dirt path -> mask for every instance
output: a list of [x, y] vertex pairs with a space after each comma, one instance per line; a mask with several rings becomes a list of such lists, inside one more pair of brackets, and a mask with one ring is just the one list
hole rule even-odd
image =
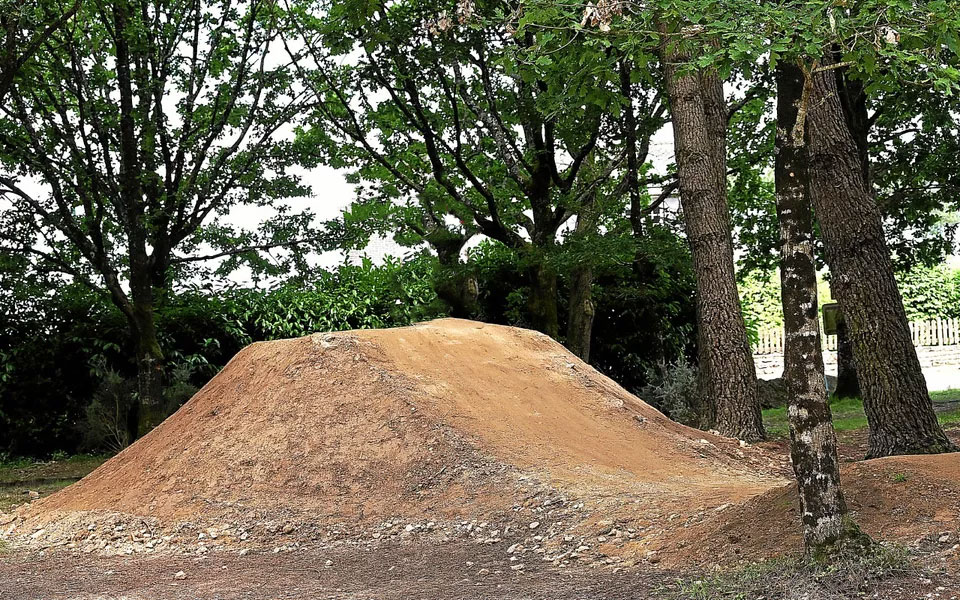
[[[57, 557], [43, 559], [15, 557], [0, 560], [0, 600], [287, 600], [298, 599], [377, 600], [536, 599], [565, 600], [638, 599], [658, 596], [659, 591], [675, 582], [675, 575], [667, 571], [628, 572], [605, 569], [558, 569], [541, 562], [512, 563], [502, 554], [475, 544], [390, 546], [370, 552], [351, 550], [324, 553], [213, 555], [203, 558], [159, 556], [133, 558]], [[186, 576], [183, 580], [175, 577], [181, 570]], [[522, 570], [510, 569], [518, 564], [525, 564]]]
[[[877, 582], [869, 576], [863, 585], [839, 586], [836, 578], [817, 583], [772, 569], [761, 579], [748, 575], [743, 587], [696, 587], [695, 580], [710, 581], [710, 575], [645, 567], [625, 570], [608, 568], [557, 568], [547, 563], [526, 561], [522, 570], [510, 569], [518, 564], [482, 545], [464, 543], [436, 545], [403, 544], [381, 547], [371, 551], [343, 549], [337, 551], [266, 554], [212, 554], [200, 559], [188, 556], [110, 557], [65, 555], [44, 558], [9, 555], [0, 559], [0, 600], [629, 600], [694, 600], [728, 598], [763, 598], [767, 600], [844, 600], [855, 597], [881, 598], [885, 600], [958, 600], [960, 596], [960, 575], [947, 569], [908, 569]], [[679, 579], [684, 579], [686, 592], [680, 595]]]

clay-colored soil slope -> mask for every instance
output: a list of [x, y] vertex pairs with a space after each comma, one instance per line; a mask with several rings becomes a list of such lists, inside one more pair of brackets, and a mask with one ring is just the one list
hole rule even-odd
[[[377, 543], [423, 534], [438, 541], [464, 536], [563, 564], [574, 560], [663, 562], [667, 566], [760, 557], [800, 548], [799, 521], [786, 455], [677, 425], [591, 368], [546, 336], [526, 330], [446, 318], [406, 328], [336, 333], [250, 345], [183, 407], [152, 432], [75, 485], [0, 518], [0, 534], [20, 545], [114, 553], [185, 549], [202, 555], [210, 548], [269, 548], [295, 552], [303, 543]], [[920, 536], [948, 548], [954, 543], [960, 484], [960, 456], [889, 458], [846, 468], [843, 480], [857, 518], [872, 535], [911, 542]]]
[[327, 334], [251, 345], [238, 354], [207, 386], [162, 425], [80, 482], [34, 506], [32, 512], [102, 509], [174, 520], [217, 514], [236, 515], [248, 510], [293, 512], [320, 520], [377, 519], [387, 515], [426, 513], [453, 516], [507, 507], [516, 501], [505, 487], [507, 475], [523, 472], [561, 488], [612, 495], [632, 492], [685, 497], [707, 505], [749, 497], [782, 480], [757, 472], [734, 442], [675, 424], [595, 371], [546, 336], [525, 330], [446, 318], [406, 328]]
[[[853, 517], [862, 530], [876, 540], [901, 544], [921, 553], [938, 555], [942, 560], [956, 568], [960, 561], [960, 453], [938, 455], [896, 456], [844, 465], [841, 475], [845, 496]], [[755, 560], [801, 551], [803, 544], [800, 527], [800, 511], [795, 483], [791, 483], [768, 491], [711, 517], [692, 529], [681, 531], [663, 548], [664, 562], [671, 564], [718, 562], [737, 562], [745, 558]]]

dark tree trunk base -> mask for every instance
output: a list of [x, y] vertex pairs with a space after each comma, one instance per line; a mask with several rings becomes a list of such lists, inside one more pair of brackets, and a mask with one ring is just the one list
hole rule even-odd
[[568, 313], [567, 343], [568, 349], [585, 362], [589, 362], [593, 323], [595, 311], [592, 295], [593, 272], [591, 266], [587, 265], [575, 269], [571, 279], [570, 307]]
[[876, 547], [871, 538], [861, 530], [857, 524], [849, 517], [844, 517], [840, 533], [837, 538], [812, 547], [807, 549], [807, 555], [815, 562], [822, 565], [829, 566], [854, 560], [858, 560], [870, 554]]
[[559, 324], [557, 300], [557, 273], [549, 266], [540, 262], [528, 269], [528, 276], [530, 284], [530, 293], [527, 304], [527, 308], [533, 328], [555, 339], [559, 339]]
[[852, 398], [861, 396], [861, 392], [856, 370], [852, 347], [850, 342], [846, 324], [841, 315], [837, 328], [837, 362], [838, 366], [837, 379], [837, 385], [833, 395], [839, 398]]

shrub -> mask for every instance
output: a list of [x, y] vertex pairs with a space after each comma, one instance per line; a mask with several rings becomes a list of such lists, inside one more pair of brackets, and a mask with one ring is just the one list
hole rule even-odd
[[944, 265], [930, 268], [919, 267], [898, 276], [898, 283], [909, 320], [925, 320], [939, 317], [954, 318], [960, 317], [960, 269], [951, 269]]
[[703, 404], [698, 387], [698, 369], [691, 364], [679, 361], [672, 363], [665, 363], [655, 366], [648, 366], [646, 374], [648, 382], [640, 391], [640, 397], [672, 419], [683, 424], [694, 426], [700, 421], [700, 408]]
[[84, 420], [82, 424], [83, 446], [84, 450], [97, 450], [102, 449], [117, 453], [131, 443], [128, 432], [128, 419], [133, 397], [136, 392], [136, 380], [124, 377], [110, 368], [104, 368], [101, 373], [100, 383], [90, 403], [86, 408]]

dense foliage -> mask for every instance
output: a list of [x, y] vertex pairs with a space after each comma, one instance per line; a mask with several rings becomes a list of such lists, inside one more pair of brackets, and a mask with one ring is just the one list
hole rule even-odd
[[[5, 298], [14, 309], [0, 316], [0, 454], [43, 456], [54, 451], [117, 449], [125, 442], [120, 421], [135, 387], [136, 369], [123, 316], [105, 299], [79, 284], [60, 286], [56, 280], [31, 280], [17, 271], [17, 261], [8, 261], [2, 275], [8, 291]], [[307, 284], [295, 279], [268, 289], [241, 287], [217, 289], [210, 285], [185, 287], [158, 308], [158, 328], [170, 377], [165, 388], [166, 413], [176, 409], [246, 345], [255, 341], [297, 337], [317, 332], [401, 326], [448, 315], [449, 308], [434, 292], [435, 279], [442, 270], [436, 258], [425, 253], [405, 262], [389, 259], [379, 267], [368, 260], [314, 273]], [[595, 284], [597, 305], [595, 365], [633, 391], [644, 384], [648, 366], [684, 359], [689, 352], [693, 326], [692, 277], [683, 241], [663, 230], [646, 244], [645, 251], [652, 257], [647, 271], [640, 272], [631, 267], [629, 245], [600, 273]], [[476, 317], [490, 322], [525, 326], [526, 293], [523, 265], [503, 246], [485, 243], [473, 251], [464, 268], [477, 276], [481, 290]], [[557, 265], [563, 275], [571, 267], [558, 256]]]
[[[346, 265], [329, 272], [321, 272], [310, 285], [293, 282], [267, 290], [242, 288], [218, 290], [208, 287], [186, 288], [158, 309], [158, 327], [166, 352], [167, 369], [172, 375], [166, 389], [167, 412], [173, 410], [222, 367], [242, 347], [254, 341], [300, 336], [319, 331], [398, 326], [444, 314], [444, 308], [437, 303], [430, 284], [430, 259], [403, 264], [392, 260], [378, 268], [367, 262], [357, 266]], [[128, 384], [137, 374], [123, 317], [106, 299], [76, 284], [58, 288], [38, 282], [31, 299], [11, 305], [21, 309], [0, 314], [0, 451], [16, 455], [43, 455], [56, 450], [75, 451], [83, 444], [103, 445], [109, 440], [88, 438], [88, 430], [103, 424], [88, 422], [88, 409], [95, 397], [122, 395], [120, 411], [134, 390]]]
[[[898, 283], [908, 318], [913, 321], [941, 318], [960, 318], [960, 270], [943, 265], [933, 267], [919, 266], [898, 274]], [[771, 275], [764, 272], [753, 272], [746, 276], [740, 285], [745, 317], [756, 324], [758, 330], [782, 326], [782, 315], [780, 303], [780, 287], [779, 278], [775, 273]], [[821, 280], [818, 287], [821, 304], [831, 300], [828, 281]]]

